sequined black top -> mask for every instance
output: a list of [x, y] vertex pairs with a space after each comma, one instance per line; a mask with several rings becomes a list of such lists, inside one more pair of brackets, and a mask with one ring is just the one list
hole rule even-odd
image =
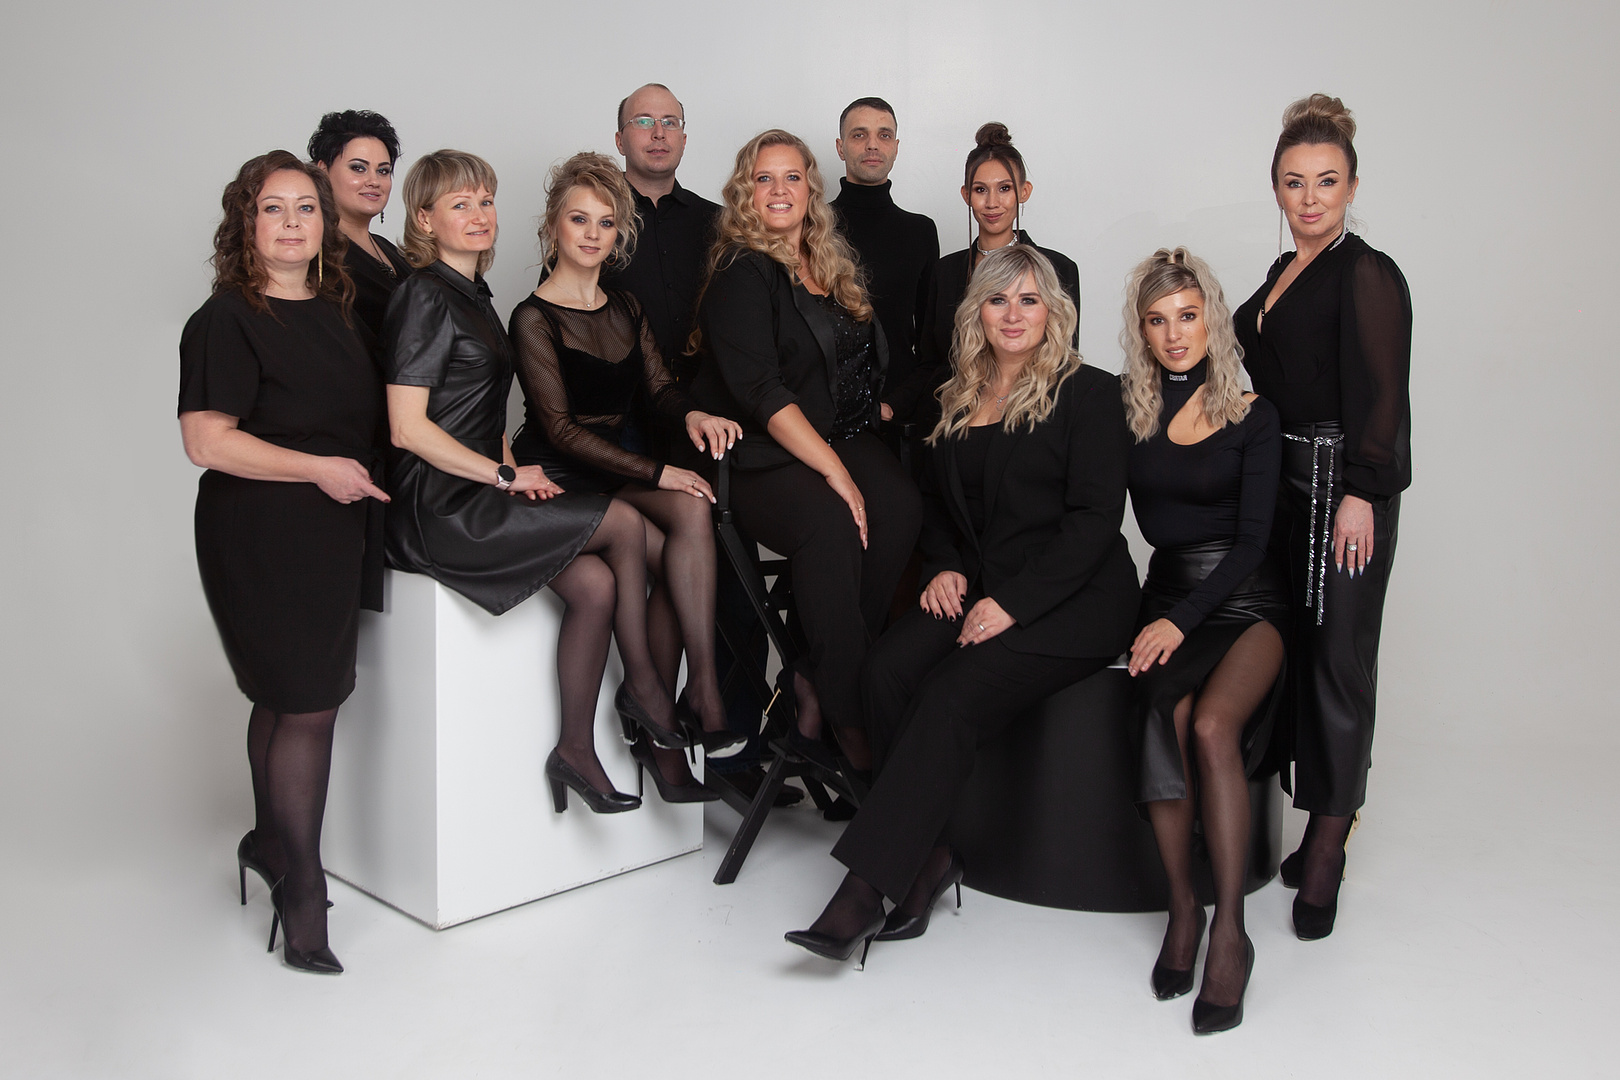
[[873, 336], [874, 324], [858, 322], [831, 294], [816, 297], [817, 301], [834, 328], [837, 364], [837, 380], [835, 392], [835, 413], [831, 434], [833, 439], [848, 438], [867, 430], [871, 427], [878, 368]]

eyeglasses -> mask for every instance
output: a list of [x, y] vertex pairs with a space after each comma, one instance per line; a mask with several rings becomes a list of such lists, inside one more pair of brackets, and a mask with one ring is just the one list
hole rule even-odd
[[684, 129], [684, 119], [676, 116], [653, 117], [646, 115], [640, 115], [630, 119], [622, 127], [632, 127], [644, 131], [651, 131], [655, 126], [661, 127], [667, 132], [674, 132]]

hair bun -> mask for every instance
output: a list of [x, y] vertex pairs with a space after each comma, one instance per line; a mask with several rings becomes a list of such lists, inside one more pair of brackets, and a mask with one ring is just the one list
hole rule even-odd
[[977, 130], [975, 137], [976, 147], [1012, 147], [1012, 138], [1008, 129], [1004, 123], [991, 121], [984, 124]]
[[1285, 110], [1282, 120], [1284, 132], [1302, 123], [1314, 121], [1327, 122], [1340, 132], [1347, 141], [1353, 140], [1356, 130], [1356, 124], [1352, 113], [1339, 98], [1320, 93], [1314, 93], [1292, 103]]

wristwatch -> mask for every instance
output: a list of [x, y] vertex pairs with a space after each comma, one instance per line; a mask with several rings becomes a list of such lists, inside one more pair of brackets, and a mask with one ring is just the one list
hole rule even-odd
[[506, 491], [510, 489], [517, 477], [515, 469], [510, 465], [503, 463], [497, 467], [497, 480], [495, 485], [499, 490]]

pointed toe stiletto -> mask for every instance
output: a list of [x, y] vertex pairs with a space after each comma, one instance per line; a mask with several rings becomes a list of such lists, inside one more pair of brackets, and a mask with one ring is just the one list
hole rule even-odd
[[546, 760], [544, 771], [551, 789], [554, 812], [561, 813], [567, 809], [567, 790], [572, 788], [593, 812], [601, 814], [625, 812], [641, 807], [641, 798], [613, 790], [602, 792], [592, 786], [575, 768], [562, 758], [558, 750], [554, 749]]
[[927, 905], [919, 915], [905, 915], [898, 907], [887, 916], [880, 932], [876, 934], [874, 940], [881, 941], [907, 940], [922, 936], [927, 930], [933, 908], [948, 890], [954, 887], [956, 892], [956, 907], [961, 908], [961, 883], [965, 874], [965, 863], [953, 849], [944, 875], [934, 888]]
[[242, 836], [237, 849], [237, 857], [239, 873], [239, 886], [240, 904], [245, 906], [245, 874], [247, 870], [252, 870], [262, 879], [267, 887], [273, 887], [274, 883], [269, 870], [258, 858], [254, 832], [250, 830]]
[[662, 800], [667, 803], [678, 804], [716, 801], [720, 796], [716, 791], [694, 778], [687, 784], [674, 784], [665, 779], [650, 747], [642, 740], [631, 745], [631, 753], [638, 765], [638, 790], [644, 796], [644, 776], [650, 774]]
[[690, 743], [684, 732], [662, 726], [651, 717], [630, 692], [627, 684], [621, 683], [615, 695], [615, 706], [625, 731], [630, 732], [633, 726], [644, 732], [659, 747], [667, 749], [686, 749]]
[[[305, 953], [293, 947], [287, 935], [283, 934], [283, 961], [286, 966], [311, 973], [335, 975], [343, 972], [344, 968], [328, 945]], [[279, 924], [283, 923], [282, 883], [279, 879], [271, 887], [271, 897], [273, 910], [272, 923], [267, 952], [274, 952]]]
[[858, 944], [862, 946], [861, 957], [856, 970], [863, 970], [869, 946], [884, 927], [885, 917], [880, 905], [878, 913], [868, 925], [849, 938], [840, 938], [811, 930], [797, 930], [784, 934], [785, 940], [821, 957], [839, 962], [847, 961]]
[[1197, 953], [1207, 926], [1207, 913], [1201, 905], [1197, 908], [1197, 930], [1193, 950], [1194, 962], [1188, 969], [1175, 969], [1158, 963], [1154, 965], [1151, 976], [1151, 984], [1154, 997], [1161, 1001], [1172, 1000], [1192, 991]]
[[1246, 972], [1238, 1000], [1232, 1005], [1218, 1006], [1207, 1003], [1201, 996], [1195, 999], [1192, 1012], [1192, 1025], [1196, 1035], [1208, 1035], [1235, 1028], [1242, 1023], [1244, 998], [1253, 971], [1255, 960], [1255, 950], [1252, 942], [1245, 933], [1244, 940], [1247, 952]]

